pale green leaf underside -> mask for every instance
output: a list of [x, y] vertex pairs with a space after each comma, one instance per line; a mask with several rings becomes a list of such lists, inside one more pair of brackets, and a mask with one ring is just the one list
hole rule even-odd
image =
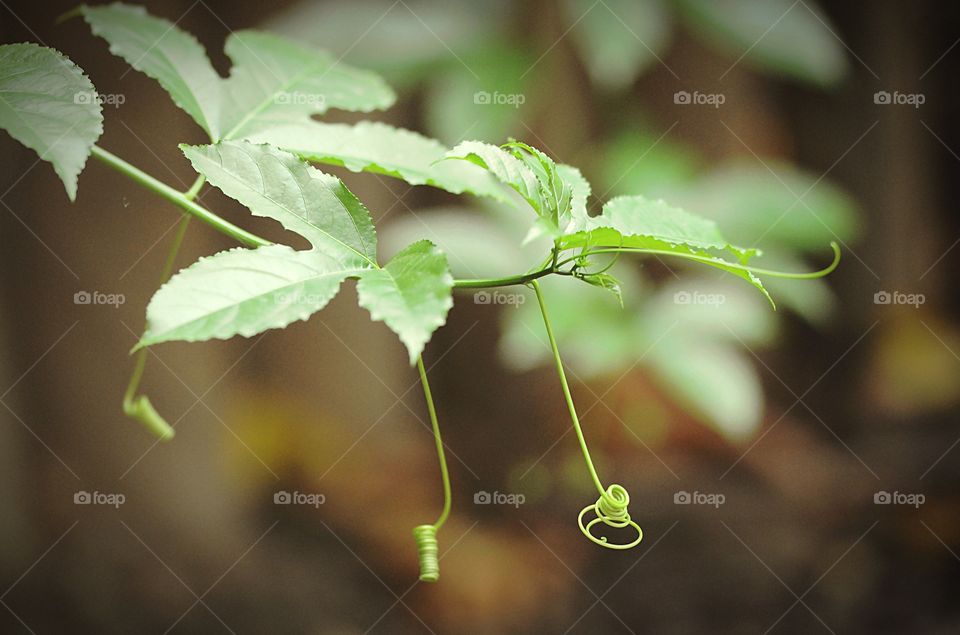
[[414, 243], [395, 255], [383, 269], [364, 271], [357, 285], [357, 291], [360, 305], [368, 309], [373, 320], [383, 321], [397, 334], [408, 349], [411, 364], [417, 359], [434, 331], [445, 323], [447, 314], [453, 304], [452, 296], [453, 278], [449, 270], [446, 257], [435, 245], [425, 240]]
[[220, 137], [219, 112], [220, 106], [219, 87], [221, 79], [213, 68], [204, 49], [194, 36], [180, 29], [166, 20], [149, 15], [143, 7], [116, 3], [102, 6], [82, 6], [79, 10], [94, 34], [106, 40], [110, 46], [110, 52], [124, 59], [130, 66], [156, 80], [168, 92], [175, 103], [186, 112], [215, 140]]
[[276, 219], [287, 229], [303, 236], [317, 249], [337, 259], [348, 269], [376, 267], [377, 250], [376, 235], [368, 210], [346, 187], [341, 181], [314, 168], [294, 155], [267, 145], [258, 145], [243, 141], [229, 141], [207, 146], [180, 146], [197, 171], [225, 193], [248, 207], [253, 214]]
[[96, 91], [91, 82], [75, 64], [57, 51], [29, 43], [0, 45], [0, 127], [25, 146], [37, 152], [40, 158], [51, 163], [64, 185], [70, 200], [75, 200], [78, 175], [82, 171], [93, 145], [102, 133], [102, 112]]
[[699, 418], [711, 424], [724, 436], [736, 442], [741, 442], [755, 432], [763, 417], [763, 391], [756, 370], [741, 350], [720, 341], [693, 340], [676, 335], [665, 339], [651, 349], [648, 363], [654, 377], [668, 389], [676, 400]]
[[442, 161], [448, 149], [437, 141], [414, 132], [377, 122], [361, 122], [354, 125], [312, 121], [301, 124], [275, 126], [249, 136], [250, 141], [267, 143], [291, 151], [310, 161], [341, 166], [355, 172], [363, 171], [382, 174], [401, 179], [412, 185], [429, 185], [455, 194], [468, 193], [505, 201], [504, 193], [497, 182], [481, 168], [456, 161]]
[[225, 51], [234, 63], [229, 79], [222, 79], [212, 66], [204, 49], [193, 36], [164, 19], [149, 15], [143, 8], [116, 3], [97, 7], [82, 6], [79, 10], [95, 34], [109, 42], [111, 52], [123, 58], [134, 68], [157, 80], [179, 106], [207, 131], [212, 140], [244, 138], [272, 125], [309, 122], [311, 115], [324, 113], [331, 108], [365, 112], [388, 107], [395, 101], [395, 94], [377, 75], [340, 63], [328, 54], [269, 34], [250, 31], [233, 32], [227, 39]]
[[359, 270], [346, 268], [336, 259], [315, 250], [297, 251], [285, 245], [271, 245], [255, 249], [237, 248], [203, 258], [174, 276], [156, 292], [147, 309], [147, 327], [138, 347], [169, 341], [200, 341], [212, 339], [225, 339], [238, 335], [249, 337], [269, 329], [282, 328], [297, 320], [304, 320], [324, 307], [336, 294], [342, 281], [348, 277], [359, 275]]

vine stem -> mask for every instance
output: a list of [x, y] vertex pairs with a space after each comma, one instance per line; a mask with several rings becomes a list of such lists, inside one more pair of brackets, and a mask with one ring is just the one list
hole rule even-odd
[[192, 197], [187, 196], [192, 190], [182, 193], [104, 149], [94, 145], [92, 149], [92, 156], [167, 200], [175, 204], [188, 213], [222, 233], [249, 247], [269, 246], [270, 242], [243, 229], [233, 224], [194, 202]]
[[[197, 218], [214, 229], [249, 247], [271, 246], [272, 242], [245, 230], [233, 224], [193, 201], [194, 188], [182, 193], [101, 147], [94, 145], [92, 149], [92, 155], [106, 165], [125, 175], [132, 180], [178, 206], [192, 216]], [[454, 281], [454, 288], [486, 288], [526, 284], [534, 279], [554, 273], [560, 273], [548, 267], [532, 273], [502, 278], [478, 279], [463, 279]], [[197, 192], [203, 182], [200, 177], [195, 185]]]
[[595, 486], [602, 497], [605, 492], [590, 455], [568, 384], [554, 333], [548, 315], [543, 293], [537, 280], [532, 280], [531, 285], [535, 292], [543, 318], [547, 334], [552, 351], [556, 367], [573, 426], [577, 435], [581, 450], [589, 472]]
[[[837, 242], [831, 241], [830, 245], [834, 253], [833, 261], [825, 268], [812, 272], [783, 272], [727, 262], [722, 263], [724, 267], [772, 277], [788, 279], [814, 279], [824, 277], [834, 271], [839, 264], [841, 257], [840, 247]], [[562, 260], [557, 265], [561, 266], [589, 255], [633, 253], [670, 256], [687, 259], [707, 264], [718, 264], [717, 260], [692, 254], [686, 254], [664, 250], [623, 247], [599, 247]]]

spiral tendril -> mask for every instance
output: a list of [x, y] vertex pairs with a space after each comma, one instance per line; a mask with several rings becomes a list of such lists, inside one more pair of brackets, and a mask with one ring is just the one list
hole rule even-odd
[[[618, 484], [611, 484], [601, 495], [596, 502], [584, 508], [578, 516], [578, 523], [582, 533], [593, 542], [606, 548], [622, 550], [631, 548], [640, 543], [643, 537], [643, 532], [637, 523], [632, 520], [628, 510], [630, 498], [625, 488]], [[596, 536], [590, 531], [594, 526], [602, 523], [610, 527], [621, 529], [631, 526], [637, 533], [637, 537], [632, 541], [625, 543], [612, 543], [604, 536]], [[590, 512], [594, 512], [596, 517], [585, 523], [583, 518]]]
[[[578, 524], [582, 533], [593, 542], [604, 547], [614, 549], [630, 549], [641, 542], [643, 533], [638, 524], [631, 519], [628, 509], [630, 497], [625, 488], [618, 484], [612, 484], [604, 490], [590, 455], [580, 422], [575, 408], [554, 334], [549, 319], [545, 301], [539, 283], [534, 279], [531, 284], [536, 294], [561, 385], [568, 408], [572, 424], [577, 436], [589, 474], [600, 495], [599, 499], [595, 503], [583, 508], [578, 516]], [[604, 536], [594, 536], [590, 530], [599, 523], [618, 529], [632, 527], [637, 533], [637, 537], [629, 543], [612, 543]], [[584, 518], [591, 510], [597, 516], [585, 523]]]
[[432, 426], [441, 475], [444, 503], [440, 515], [435, 523], [416, 526], [412, 531], [418, 548], [420, 571], [419, 580], [426, 582], [436, 582], [439, 578], [439, 561], [437, 533], [449, 517], [451, 506], [451, 487], [439, 425], [426, 371], [421, 356], [417, 360], [417, 365]]
[[439, 558], [438, 554], [437, 529], [434, 525], [419, 525], [413, 529], [413, 534], [417, 545], [419, 557], [420, 571], [419, 580], [427, 582], [436, 582], [439, 578]]

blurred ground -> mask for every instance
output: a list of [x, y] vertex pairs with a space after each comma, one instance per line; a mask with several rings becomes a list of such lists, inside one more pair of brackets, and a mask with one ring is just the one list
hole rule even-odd
[[[178, 218], [173, 209], [94, 162], [81, 174], [78, 202], [70, 206], [49, 167], [5, 135], [0, 138], [0, 342], [7, 353], [0, 360], [0, 630], [12, 633], [365, 633], [956, 633], [960, 625], [955, 599], [960, 579], [959, 450], [960, 338], [955, 276], [960, 228], [955, 207], [960, 141], [955, 80], [960, 52], [957, 6], [941, 3], [680, 2], [376, 3], [255, 4], [189, 0], [147, 3], [149, 10], [198, 35], [222, 73], [229, 66], [220, 48], [228, 31], [268, 24], [382, 72], [403, 98], [383, 119], [455, 142], [462, 138], [523, 138], [584, 169], [599, 196], [636, 191], [687, 204], [794, 269], [813, 269], [829, 258], [828, 240], [844, 240], [844, 263], [822, 288], [783, 287], [777, 315], [730, 290], [722, 314], [677, 305], [675, 293], [719, 288], [693, 271], [653, 261], [634, 268], [630, 312], [614, 312], [599, 293], [563, 318], [574, 396], [605, 479], [627, 485], [646, 537], [635, 551], [608, 553], [583, 540], [575, 526], [576, 512], [594, 499], [541, 340], [523, 335], [528, 308], [478, 304], [464, 293], [426, 354], [455, 482], [453, 517], [441, 533], [441, 581], [418, 585], [411, 529], [439, 512], [440, 486], [421, 393], [393, 334], [359, 316], [352, 287], [312, 320], [250, 340], [156, 347], [144, 389], [178, 428], [175, 442], [159, 445], [119, 410], [136, 340]], [[127, 96], [121, 108], [107, 111], [102, 145], [179, 188], [194, 179], [175, 142], [202, 142], [201, 134], [150, 79], [131, 71], [79, 22], [52, 23], [73, 4], [2, 1], [2, 41], [40, 41], [63, 51], [88, 72], [100, 92]], [[379, 177], [338, 172], [373, 212], [386, 245], [392, 233], [455, 241], [465, 214], [495, 219], [495, 230], [512, 237], [513, 225], [475, 203]], [[179, 259], [181, 265], [229, 246], [227, 239], [194, 225]], [[214, 190], [203, 201], [254, 232], [275, 232]], [[125, 294], [118, 308], [73, 304], [80, 290]], [[120, 507], [74, 504], [78, 492], [123, 494]], [[277, 492], [323, 494], [322, 506], [274, 504]], [[478, 492], [523, 494], [521, 506], [474, 504]], [[486, 105], [472, 99], [477, 92], [523, 97], [523, 104]], [[721, 107], [677, 101], [680, 93], [724, 96]], [[723, 495], [723, 505], [682, 504], [685, 494]], [[924, 96], [922, 106], [884, 102], [880, 93]], [[898, 294], [922, 294], [923, 304], [898, 304]], [[664, 321], [685, 320], [661, 343]]]

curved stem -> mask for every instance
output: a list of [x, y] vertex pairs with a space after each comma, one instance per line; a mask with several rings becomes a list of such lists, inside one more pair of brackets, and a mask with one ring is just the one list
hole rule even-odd
[[191, 197], [178, 191], [100, 147], [95, 145], [92, 150], [92, 156], [166, 199], [215, 229], [247, 246], [255, 247], [268, 245], [272, 243], [233, 224], [194, 202]]
[[451, 504], [451, 489], [444, 449], [432, 395], [422, 357], [418, 355], [417, 365], [432, 426], [440, 468], [443, 487], [444, 502], [442, 511], [438, 519], [433, 526], [437, 531], [444, 524], [450, 514]]
[[573, 401], [569, 388], [562, 362], [548, 315], [543, 294], [537, 281], [533, 280], [531, 284], [535, 291], [543, 318], [564, 395], [572, 422], [590, 475], [599, 493], [602, 497], [605, 492], [591, 458]]

